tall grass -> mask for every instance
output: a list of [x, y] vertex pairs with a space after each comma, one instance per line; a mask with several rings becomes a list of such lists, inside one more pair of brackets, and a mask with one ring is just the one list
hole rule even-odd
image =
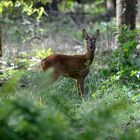
[[140, 135], [139, 131], [140, 131], [139, 127], [140, 113], [139, 109], [140, 105], [138, 101], [128, 96], [129, 88], [119, 82], [113, 82], [109, 80], [106, 76], [103, 76], [102, 65], [99, 66], [95, 63], [91, 68], [91, 72], [85, 81], [86, 96], [82, 98], [77, 94], [76, 85], [74, 80], [62, 77], [58, 80], [50, 84], [49, 75], [51, 74], [41, 72], [29, 73], [30, 76], [26, 79], [29, 81], [26, 87], [21, 87], [17, 86], [14, 94], [3, 96], [1, 96], [0, 111], [0, 139], [16, 139], [18, 140], [23, 139], [36, 139], [41, 140], [50, 139], [59, 140], [57, 139], [89, 140], [120, 139], [124, 140], [129, 139], [138, 139]]

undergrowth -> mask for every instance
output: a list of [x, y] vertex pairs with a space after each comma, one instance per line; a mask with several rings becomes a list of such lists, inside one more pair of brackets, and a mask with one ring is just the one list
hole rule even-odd
[[[22, 75], [18, 81], [21, 84], [26, 78], [27, 84], [25, 87], [16, 86], [12, 94], [8, 93], [10, 95], [1, 94], [0, 111], [0, 139], [15, 139], [19, 140], [24, 139], [34, 139], [43, 140], [48, 139], [55, 140], [61, 139], [86, 140], [90, 140], [119, 139], [124, 140], [128, 139], [132, 140], [138, 140], [140, 136], [140, 126], [139, 128], [140, 115], [139, 106], [140, 108], [139, 99], [139, 94], [132, 91], [131, 85], [129, 86], [126, 84], [122, 84], [123, 79], [117, 78], [117, 75], [110, 75], [109, 77], [107, 72], [108, 68], [103, 68], [103, 65], [97, 66], [101, 62], [96, 62], [91, 66], [91, 71], [89, 75], [85, 81], [86, 96], [82, 98], [78, 96], [74, 80], [67, 78], [62, 77], [58, 80], [53, 83], [49, 83], [50, 79], [49, 77], [50, 73], [36, 72], [32, 73], [26, 71], [21, 74], [18, 70], [18, 72]], [[131, 83], [139, 85], [132, 80]], [[19, 76], [17, 73], [13, 76]], [[12, 83], [13, 81], [8, 81]]]

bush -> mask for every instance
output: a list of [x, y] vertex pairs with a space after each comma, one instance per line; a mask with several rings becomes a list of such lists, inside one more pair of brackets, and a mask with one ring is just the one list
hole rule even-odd
[[17, 97], [13, 99], [14, 98], [5, 99], [1, 100], [0, 107], [0, 138], [3, 139], [8, 139], [12, 140], [18, 139], [16, 140], [26, 139], [26, 140], [30, 139], [42, 140], [49, 139], [53, 140], [60, 139], [68, 139], [70, 135], [68, 135], [70, 130], [68, 127], [68, 123], [65, 119], [64, 121], [63, 115], [59, 113], [51, 114], [48, 113], [43, 111], [43, 109], [34, 104], [29, 100], [27, 98], [19, 97]]

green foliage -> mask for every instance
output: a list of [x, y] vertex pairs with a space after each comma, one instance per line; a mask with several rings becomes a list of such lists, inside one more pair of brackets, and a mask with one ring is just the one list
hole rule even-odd
[[[43, 7], [41, 7], [37, 9], [38, 8], [33, 8], [34, 1], [35, 2], [37, 2], [37, 0], [33, 0], [29, 1], [30, 0], [26, 1], [22, 0], [21, 1], [13, 0], [5, 0], [7, 1], [2, 0], [0, 3], [0, 16], [4, 10], [5, 9], [10, 13], [12, 13], [13, 9], [20, 8], [22, 13], [25, 13], [23, 12], [27, 13], [28, 16], [30, 16], [35, 13], [37, 13], [37, 20], [39, 20], [45, 12]], [[41, 0], [42, 4], [46, 4], [46, 1], [45, 0]]]
[[4, 83], [3, 81], [2, 90], [2, 95], [0, 96], [6, 96], [10, 94], [11, 95], [16, 92], [16, 90], [18, 86], [18, 84], [21, 78], [24, 73], [24, 71], [20, 70], [22, 71], [18, 70], [9, 70], [5, 72], [4, 73], [4, 74], [0, 76], [0, 79], [3, 79]]
[[[132, 83], [134, 82], [136, 87], [137, 87], [140, 79], [138, 75], [139, 71], [140, 71], [139, 66], [139, 59], [138, 54], [136, 50], [136, 46], [138, 42], [137, 38], [136, 40], [137, 31], [131, 31], [125, 26], [121, 26], [120, 29], [118, 36], [118, 41], [119, 47], [113, 52], [112, 59], [110, 62], [109, 67], [110, 71], [115, 79], [119, 81], [122, 81], [123, 83], [131, 85], [129, 84], [130, 80]], [[132, 84], [133, 85], [134, 87], [134, 84]]]
[[60, 11], [64, 13], [71, 12], [75, 12], [75, 9], [77, 5], [77, 3], [72, 0], [68, 0], [70, 1], [62, 1], [58, 6]]
[[85, 13], [94, 14], [94, 16], [97, 15], [104, 13], [106, 10], [104, 6], [104, 0], [99, 0], [101, 1], [96, 1], [92, 4], [93, 3], [85, 4], [84, 7], [84, 11]]
[[[6, 29], [2, 31], [6, 34], [5, 35], [10, 42], [15, 42], [13, 43], [17, 45], [16, 46], [21, 48], [21, 46], [22, 48], [21, 43], [29, 42], [30, 44], [29, 40], [30, 41], [32, 37], [34, 37], [37, 33], [38, 31], [38, 35], [40, 35], [42, 32], [40, 28], [39, 28], [36, 33], [35, 30], [36, 32], [35, 28], [36, 30], [35, 24], [30, 24], [30, 20], [22, 24], [21, 25], [21, 21], [15, 19], [15, 20], [10, 19], [10, 18], [6, 16], [3, 18], [3, 22], [7, 25], [8, 25]], [[36, 21], [35, 22], [36, 24]]]
[[37, 9], [38, 8], [33, 8], [33, 5], [28, 6], [27, 4], [24, 4], [23, 11], [21, 12], [25, 13], [23, 12], [27, 13], [28, 16], [30, 16], [35, 13], [37, 13], [37, 20], [39, 20], [45, 12], [43, 7], [41, 7]]
[[11, 139], [16, 140], [27, 139], [25, 140], [32, 139], [40, 140], [49, 139], [53, 140], [64, 139], [68, 139], [68, 134], [69, 130], [67, 121], [66, 121], [60, 113], [50, 114], [44, 112], [42, 108], [40, 108], [32, 103], [31, 101], [22, 97], [17, 97], [14, 99], [10, 98], [5, 100], [1, 100], [0, 107], [0, 138], [3, 139]]
[[59, 11], [64, 12], [62, 13], [74, 12], [76, 13], [77, 11], [83, 13], [81, 12], [85, 13], [97, 15], [105, 12], [106, 8], [105, 10], [104, 1], [104, 0], [97, 1], [99, 0], [97, 0], [91, 3], [87, 1], [88, 2], [84, 2], [84, 4], [81, 4], [83, 5], [76, 3], [78, 2], [71, 0], [67, 0], [69, 1], [61, 1], [63, 2], [59, 3], [58, 8], [59, 6]]
[[136, 36], [136, 31], [130, 31], [126, 26], [122, 26], [120, 29], [120, 33], [118, 37], [118, 41], [124, 56], [125, 57], [129, 57], [133, 52], [136, 47], [137, 43]]
[[[36, 73], [34, 76], [30, 74], [33, 79], [26, 88], [21, 88], [13, 95], [9, 97], [9, 94], [6, 99], [1, 96], [0, 109], [0, 132], [1, 130], [0, 137], [2, 139], [37, 139], [41, 140], [48, 139], [56, 140], [61, 139], [84, 140], [101, 139], [99, 140], [110, 139], [131, 139], [132, 136], [136, 140], [139, 136], [140, 132], [139, 123], [139, 118], [140, 112], [137, 110], [140, 106], [139, 102], [131, 98], [127, 94], [129, 90], [124, 86], [118, 83], [111, 83], [109, 86], [98, 88], [94, 96], [90, 97], [80, 98], [77, 94], [73, 80], [64, 78], [59, 79], [59, 80], [51, 85], [46, 83], [48, 76], [43, 73]], [[90, 78], [96, 77], [93, 74]], [[108, 85], [111, 82], [107, 81]], [[88, 86], [88, 83], [85, 84]]]
[[42, 59], [52, 54], [53, 53], [51, 48], [50, 48], [46, 51], [45, 49], [38, 51], [37, 50], [36, 57], [37, 57]]
[[119, 47], [114, 51], [114, 55], [115, 61], [113, 62], [118, 64], [118, 68], [117, 66], [118, 69], [122, 69], [127, 66], [134, 66], [135, 64], [135, 60], [137, 57], [136, 53], [135, 53], [137, 42], [138, 44], [138, 40], [136, 40], [136, 31], [130, 31], [126, 26], [122, 26], [121, 28], [120, 26], [120, 30], [118, 35], [118, 39]]

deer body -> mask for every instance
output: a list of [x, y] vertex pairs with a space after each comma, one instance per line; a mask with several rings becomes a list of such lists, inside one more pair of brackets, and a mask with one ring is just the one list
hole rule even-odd
[[[92, 62], [94, 58], [95, 46], [96, 45], [92, 42], [88, 42], [86, 43], [87, 45], [87, 52], [83, 55], [75, 55], [71, 56], [67, 55], [57, 54], [50, 55], [49, 57], [43, 59], [41, 62], [42, 67], [44, 71], [51, 67], [54, 69], [54, 73], [53, 77], [55, 81], [56, 80], [61, 76], [63, 76], [73, 78], [77, 80], [77, 85], [79, 93], [80, 96], [84, 95], [84, 80], [88, 73], [89, 73], [89, 69]], [[83, 38], [87, 40], [89, 37], [85, 30], [83, 30]], [[93, 41], [93, 38], [89, 38], [92, 40], [90, 41]], [[91, 49], [88, 48], [89, 47], [91, 47]], [[98, 31], [99, 33], [99, 30]]]

